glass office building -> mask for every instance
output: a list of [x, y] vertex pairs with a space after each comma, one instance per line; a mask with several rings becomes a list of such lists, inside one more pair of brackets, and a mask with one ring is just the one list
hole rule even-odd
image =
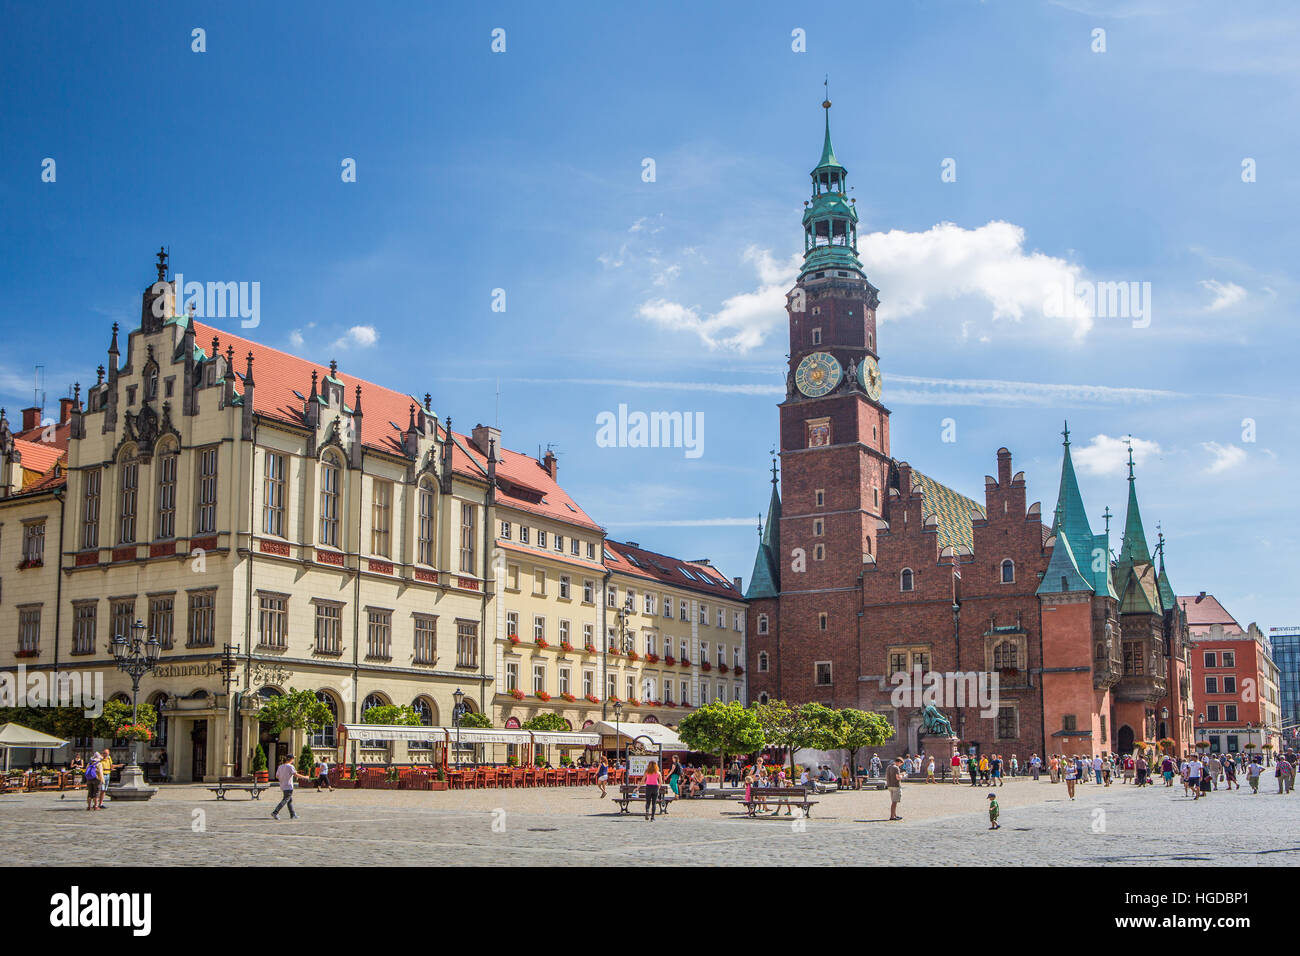
[[1300, 627], [1275, 627], [1270, 629], [1271, 655], [1278, 669], [1278, 677], [1281, 715], [1284, 744], [1294, 745], [1300, 742], [1300, 711]]

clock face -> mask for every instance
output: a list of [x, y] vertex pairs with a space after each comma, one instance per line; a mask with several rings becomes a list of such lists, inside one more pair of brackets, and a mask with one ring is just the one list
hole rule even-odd
[[827, 394], [840, 384], [843, 372], [839, 362], [831, 354], [824, 352], [815, 352], [806, 356], [798, 365], [795, 375], [796, 385], [803, 394], [809, 397], [820, 397]]
[[861, 383], [871, 400], [878, 401], [882, 392], [882, 379], [880, 370], [877, 361], [868, 355], [862, 362], [859, 368], [859, 375]]

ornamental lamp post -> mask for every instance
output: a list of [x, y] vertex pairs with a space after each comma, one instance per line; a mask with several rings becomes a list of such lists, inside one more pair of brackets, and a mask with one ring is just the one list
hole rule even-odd
[[620, 725], [623, 702], [621, 700], [614, 702], [614, 707], [616, 722], [616, 754], [618, 758], [620, 767], [622, 766], [622, 750]]
[[452, 714], [453, 718], [453, 723], [457, 733], [456, 738], [456, 769], [460, 770], [460, 755], [461, 747], [460, 724], [461, 718], [464, 712], [464, 693], [459, 687], [454, 691], [453, 696], [455, 703]]
[[[138, 724], [138, 695], [141, 677], [155, 668], [159, 661], [162, 647], [156, 636], [145, 639], [146, 625], [138, 619], [131, 628], [132, 632], [130, 638], [120, 633], [111, 640], [110, 645], [116, 666], [130, 677], [132, 682], [132, 725]], [[130, 763], [121, 771], [121, 784], [106, 791], [115, 800], [149, 800], [158, 789], [146, 785], [142, 768], [138, 765], [138, 740], [133, 737]]]

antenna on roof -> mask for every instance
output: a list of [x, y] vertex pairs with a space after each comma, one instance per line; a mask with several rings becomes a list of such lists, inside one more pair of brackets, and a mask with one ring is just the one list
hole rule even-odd
[[494, 424], [498, 429], [500, 426], [499, 418], [500, 402], [500, 379], [498, 376], [496, 383], [496, 398], [494, 418]]
[[34, 400], [33, 404], [40, 408], [40, 418], [43, 419], [45, 400], [45, 392], [42, 381], [45, 365], [34, 365], [35, 372], [34, 377]]

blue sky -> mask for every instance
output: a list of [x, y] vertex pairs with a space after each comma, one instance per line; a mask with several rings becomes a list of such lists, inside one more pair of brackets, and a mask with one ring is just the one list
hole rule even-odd
[[[133, 325], [160, 243], [188, 279], [261, 283], [261, 340], [419, 394], [463, 428], [498, 418], [507, 447], [555, 446], [565, 487], [615, 536], [748, 576], [784, 383], [785, 319], [781, 306], [801, 247], [799, 219], [821, 143], [822, 77], [829, 72], [834, 141], [858, 204], [863, 267], [881, 291], [879, 346], [896, 456], [978, 500], [1003, 444], [1050, 515], [1059, 474], [1061, 420], [1068, 416], [1083, 490], [1097, 530], [1103, 508], [1124, 511], [1123, 435], [1134, 436], [1142, 507], [1152, 540], [1161, 521], [1175, 589], [1214, 592], [1243, 623], [1300, 624], [1293, 598], [1297, 424], [1291, 384], [1296, 357], [1297, 59], [1300, 17], [1286, 6], [1146, 2], [951, 3], [475, 5], [186, 5], [132, 11], [100, 4], [7, 7], [0, 47], [0, 404], [30, 405], [33, 366], [44, 365], [49, 409], [71, 381], [93, 382], [114, 320]], [[704, 455], [690, 460], [681, 449], [598, 448], [595, 417], [619, 407], [704, 413]], [[1104, 281], [1151, 283], [1150, 323], [1044, 310], [1046, 287]], [[356, 159], [357, 182], [341, 182], [343, 159]], [[191, 52], [193, 28], [206, 30], [206, 53]], [[56, 160], [56, 182], [40, 181], [44, 158]], [[491, 52], [493, 29], [505, 29], [506, 52]], [[506, 311], [491, 311], [493, 289], [505, 289]], [[806, 31], [806, 52], [792, 51], [792, 30]], [[955, 160], [956, 182], [941, 181], [943, 160]], [[942, 441], [942, 420], [953, 419], [957, 441]], [[655, 182], [642, 181], [643, 159], [654, 159]]]

